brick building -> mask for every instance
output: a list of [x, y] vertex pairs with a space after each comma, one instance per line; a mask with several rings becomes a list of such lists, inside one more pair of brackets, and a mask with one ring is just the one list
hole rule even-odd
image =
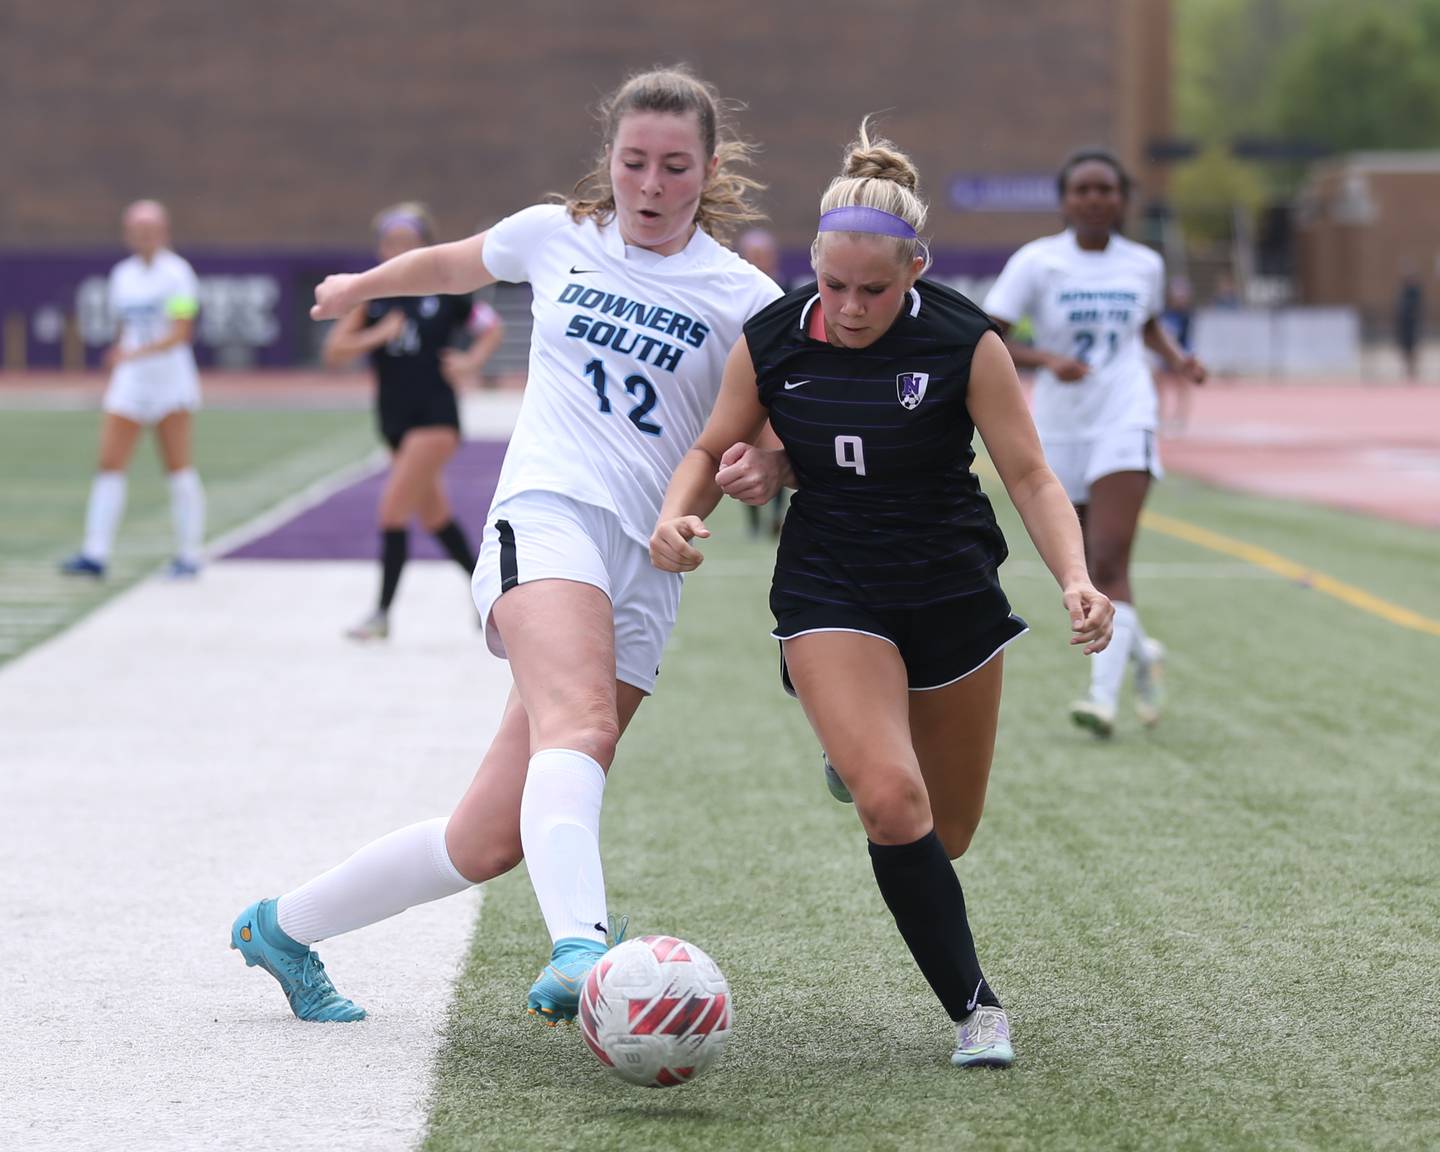
[[405, 5], [147, 0], [97, 6], [11, 0], [0, 16], [0, 336], [8, 365], [60, 363], [55, 334], [68, 322], [68, 363], [97, 355], [101, 318], [77, 304], [117, 254], [119, 208], [137, 197], [157, 197], [172, 208], [177, 242], [202, 276], [202, 360], [290, 364], [314, 352], [302, 307], [314, 274], [368, 258], [368, 220], [383, 204], [418, 197], [434, 207], [445, 239], [465, 234], [572, 182], [588, 168], [599, 146], [592, 108], [627, 72], [682, 59], [747, 108], [736, 117], [743, 135], [763, 146], [757, 174], [771, 186], [764, 199], [793, 271], [803, 270], [819, 197], [864, 113], [883, 112], [882, 129], [913, 155], [922, 174], [939, 274], [991, 276], [1015, 246], [1056, 227], [1052, 180], [1058, 161], [1077, 145], [1109, 145], [1133, 168], [1144, 195], [1160, 191], [1162, 174], [1145, 163], [1146, 144], [1169, 133], [1170, 0], [888, 0], [839, 0], [820, 11], [792, 0], [735, 0], [722, 4], [531, 0], [524, 4], [444, 0]]
[[1440, 322], [1440, 152], [1355, 153], [1317, 166], [1302, 190], [1297, 203], [1297, 259], [1300, 296], [1306, 303], [1352, 305], [1359, 310], [1365, 329], [1372, 337], [1388, 337], [1393, 324], [1398, 292], [1403, 276], [1418, 276], [1424, 292], [1427, 326], [1433, 331]]
[[628, 70], [682, 58], [748, 108], [738, 119], [745, 134], [765, 146], [760, 170], [771, 187], [767, 205], [787, 243], [806, 240], [818, 194], [863, 113], [886, 109], [884, 129], [915, 155], [933, 203], [936, 244], [1012, 247], [1052, 222], [1017, 213], [963, 213], [945, 207], [947, 185], [955, 175], [1046, 176], [1069, 148], [1096, 143], [1114, 146], [1152, 188], [1159, 179], [1142, 164], [1145, 142], [1168, 131], [1169, 0], [892, 0], [882, 3], [842, 0], [822, 10], [784, 0], [737, 0], [715, 5], [541, 0], [512, 4], [432, 0], [412, 5], [136, 0], [124, 4], [79, 5], [13, 0], [0, 23], [0, 66], [6, 94], [0, 128], [0, 249], [113, 243], [119, 205], [142, 195], [171, 202], [179, 231], [192, 246], [353, 245], [378, 205], [415, 195], [429, 200], [451, 236], [573, 182], [596, 150], [595, 125], [586, 110]]

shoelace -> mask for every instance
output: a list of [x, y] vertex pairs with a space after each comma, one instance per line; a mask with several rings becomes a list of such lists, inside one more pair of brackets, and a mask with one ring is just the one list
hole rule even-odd
[[630, 919], [628, 915], [618, 915], [611, 913], [608, 918], [610, 933], [609, 943], [611, 947], [617, 946], [624, 941], [629, 925]]
[[315, 952], [311, 949], [300, 963], [299, 970], [300, 986], [305, 989], [313, 989], [324, 992], [333, 992], [333, 986], [324, 972], [324, 965]]
[[974, 1024], [965, 1030], [965, 1034], [961, 1038], [962, 1044], [967, 1047], [988, 1047], [1003, 1039], [1008, 1041], [1008, 1023], [1004, 1023], [1005, 1017], [998, 1011], [981, 1008], [977, 1010]]

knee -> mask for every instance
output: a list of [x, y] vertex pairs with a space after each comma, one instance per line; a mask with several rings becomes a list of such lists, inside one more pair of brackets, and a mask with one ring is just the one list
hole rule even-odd
[[1097, 588], [1105, 592], [1122, 584], [1128, 577], [1128, 564], [1124, 554], [1119, 550], [1103, 546], [1096, 548], [1089, 562], [1090, 575]]
[[973, 820], [952, 819], [944, 821], [936, 820], [935, 830], [949, 858], [955, 860], [963, 856], [968, 849], [978, 828], [978, 818]]
[[563, 709], [552, 719], [539, 719], [532, 730], [532, 749], [562, 748], [581, 753], [595, 760], [607, 771], [614, 758], [620, 735], [618, 719], [613, 708], [597, 702], [594, 706], [587, 708], [579, 706]]
[[909, 844], [923, 836], [932, 822], [926, 790], [918, 771], [888, 770], [874, 770], [864, 773], [858, 787], [851, 789], [862, 824], [872, 842], [884, 844]]
[[453, 817], [446, 829], [446, 850], [455, 869], [472, 884], [479, 884], [509, 872], [524, 859], [517, 826], [513, 835], [497, 838], [468, 833], [459, 820]]
[[563, 746], [591, 757], [607, 770], [613, 761], [620, 736], [619, 720], [613, 713], [597, 714], [584, 719], [574, 727]]

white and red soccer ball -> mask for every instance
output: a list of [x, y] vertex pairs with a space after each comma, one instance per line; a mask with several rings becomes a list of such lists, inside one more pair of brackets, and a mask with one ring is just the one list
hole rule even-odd
[[647, 1087], [670, 1087], [688, 1082], [719, 1058], [728, 1040], [732, 1022], [731, 993], [726, 979], [709, 956], [693, 945], [670, 936], [644, 936], [622, 943], [606, 953], [588, 974], [580, 999], [579, 1018], [582, 1036], [600, 1061], [624, 1080]]

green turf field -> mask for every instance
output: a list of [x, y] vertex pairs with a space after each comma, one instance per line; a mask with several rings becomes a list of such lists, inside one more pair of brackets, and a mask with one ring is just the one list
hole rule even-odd
[[[0, 411], [0, 664], [61, 629], [113, 595], [156, 570], [172, 555], [169, 498], [162, 470], [148, 437], [141, 442], [130, 470], [127, 508], [108, 577], [103, 583], [60, 576], [57, 563], [79, 548], [99, 429], [99, 416], [92, 412], [32, 412]], [[207, 493], [208, 535], [212, 538], [233, 528], [314, 481], [362, 458], [375, 447], [371, 418], [363, 412], [281, 411], [206, 411], [197, 418], [195, 455]]]
[[[818, 753], [798, 707], [779, 692], [766, 603], [770, 544], [745, 540], [737, 507], [719, 512], [708, 564], [688, 580], [682, 619], [657, 694], [626, 738], [608, 794], [603, 841], [612, 909], [630, 913], [637, 928], [693, 938], [727, 971], [736, 997], [737, 1027], [726, 1059], [698, 1083], [662, 1092], [629, 1087], [603, 1073], [573, 1029], [546, 1030], [520, 1010], [549, 943], [523, 873], [490, 884], [448, 1027], [427, 1149], [608, 1149], [1361, 1149], [1433, 1147], [1440, 1129], [1440, 836], [1440, 724], [1434, 702], [1440, 639], [1398, 628], [1293, 582], [1152, 532], [1140, 546], [1137, 587], [1146, 626], [1170, 646], [1171, 715], [1150, 735], [1128, 720], [1107, 746], [1071, 729], [1064, 706], [1084, 683], [1083, 657], [1069, 648], [1056, 593], [1008, 508], [1002, 514], [1013, 552], [1004, 582], [1034, 631], [1010, 650], [1001, 734], [986, 820], [960, 869], [986, 971], [1012, 1013], [1019, 1062], [1009, 1071], [953, 1071], [947, 1061], [952, 1032], [914, 968], [874, 887], [854, 811], [831, 801], [821, 782]], [[1219, 493], [1173, 479], [1155, 497], [1154, 509], [1266, 547], [1434, 618], [1440, 538], [1420, 530]]]
[[[520, 1010], [548, 943], [523, 872], [489, 885], [437, 1068], [427, 1149], [1055, 1149], [1403, 1149], [1432, 1147], [1440, 1127], [1440, 927], [1436, 684], [1440, 638], [1398, 628], [1302, 585], [1155, 532], [1143, 535], [1135, 578], [1147, 627], [1170, 646], [1171, 715], [1150, 735], [1128, 720], [1105, 746], [1069, 728], [1064, 706], [1084, 683], [1083, 658], [1067, 647], [1055, 590], [1002, 499], [997, 501], [1013, 552], [1004, 583], [1034, 630], [1008, 653], [1004, 719], [986, 819], [960, 870], [986, 970], [1012, 1013], [1019, 1062], [1007, 1072], [958, 1072], [947, 1065], [951, 1031], [913, 967], [875, 890], [854, 812], [829, 800], [803, 716], [779, 690], [765, 601], [772, 544], [746, 539], [737, 506], [718, 512], [707, 565], [691, 579], [658, 694], [627, 736], [607, 800], [604, 845], [612, 908], [631, 914], [636, 930], [678, 933], [706, 947], [732, 980], [738, 1017], [730, 1053], [697, 1084], [662, 1092], [629, 1087], [603, 1073], [573, 1029], [546, 1030]], [[137, 457], [113, 576], [103, 587], [59, 581], [53, 564], [77, 545], [94, 448], [94, 414], [3, 412], [0, 427], [0, 661], [58, 629], [169, 557], [168, 498], [148, 446]], [[1172, 478], [1156, 493], [1155, 510], [1271, 550], [1434, 619], [1440, 537], [1422, 530], [1222, 493]], [[212, 412], [200, 420], [198, 452], [217, 534], [373, 448], [365, 413]]]

